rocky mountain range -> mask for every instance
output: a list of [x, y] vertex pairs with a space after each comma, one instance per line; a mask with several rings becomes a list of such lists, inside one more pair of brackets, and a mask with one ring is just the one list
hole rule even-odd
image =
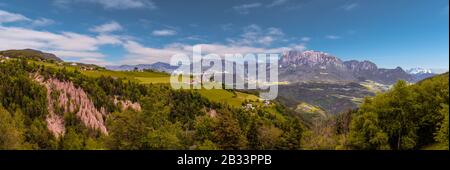
[[283, 54], [280, 60], [280, 79], [284, 81], [295, 82], [306, 82], [310, 81], [319, 82], [359, 82], [369, 80], [384, 84], [392, 84], [401, 79], [409, 81], [415, 81], [414, 77], [399, 67], [392, 69], [388, 69], [378, 68], [377, 65], [369, 61], [358, 61], [354, 60], [348, 61], [343, 61], [340, 59], [327, 53], [314, 51], [290, 51]]
[[[379, 68], [376, 64], [370, 61], [358, 61], [356, 60], [344, 61], [339, 58], [324, 52], [322, 52], [307, 50], [309, 51], [289, 51], [282, 54], [279, 63], [279, 80], [293, 83], [304, 82], [322, 82], [335, 83], [362, 82], [369, 80], [382, 84], [390, 85], [399, 80], [405, 80], [411, 82], [416, 82], [428, 77], [436, 75], [428, 70], [418, 69], [410, 70], [406, 71], [400, 67], [392, 69]], [[140, 70], [148, 69], [170, 73], [178, 68], [165, 63], [159, 62], [152, 64], [126, 65], [116, 66], [106, 66], [107, 69], [113, 70], [130, 71], [135, 69]]]

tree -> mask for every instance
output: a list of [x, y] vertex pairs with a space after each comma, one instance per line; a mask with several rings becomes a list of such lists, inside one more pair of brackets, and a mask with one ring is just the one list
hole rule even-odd
[[206, 115], [204, 116], [200, 116], [196, 118], [195, 125], [195, 132], [196, 140], [201, 141], [207, 140], [211, 140], [213, 138], [214, 128], [216, 124], [216, 121], [212, 118]]
[[32, 145], [33, 149], [57, 149], [58, 147], [58, 142], [53, 135], [49, 132], [46, 124], [44, 120], [38, 119], [34, 119], [28, 129], [26, 135], [26, 141], [27, 141]]
[[83, 136], [80, 135], [82, 134], [77, 133], [75, 129], [71, 128], [67, 128], [65, 134], [61, 140], [62, 140], [62, 149], [67, 150], [80, 150], [84, 149], [84, 143]]
[[305, 129], [297, 118], [292, 118], [292, 120], [290, 120], [288, 125], [288, 129], [283, 135], [283, 136], [286, 140], [284, 146], [285, 149], [300, 149], [301, 145], [301, 141], [303, 137], [304, 129]]
[[177, 149], [181, 149], [182, 145], [180, 139], [177, 137], [181, 134], [179, 134], [181, 131], [181, 127], [177, 124], [173, 124], [171, 125], [163, 126], [163, 127], [153, 130], [149, 131], [145, 139], [144, 145], [144, 149], [153, 149], [151, 150], [159, 149], [172, 150]]
[[13, 116], [7, 111], [2, 107], [0, 105], [0, 150], [5, 149], [20, 149], [22, 148], [22, 144], [24, 140], [23, 133], [23, 129], [21, 129], [22, 124], [23, 124], [18, 117], [19, 116]]
[[446, 147], [443, 149], [449, 149], [449, 110], [449, 105], [447, 104], [443, 104], [443, 107], [440, 112], [443, 116], [444, 118], [440, 124], [440, 126], [437, 130], [435, 138], [435, 140], [444, 146]]
[[107, 126], [109, 129], [109, 136], [106, 142], [108, 148], [114, 149], [137, 150], [143, 148], [143, 139], [145, 139], [147, 135], [147, 130], [146, 126], [142, 112], [128, 111], [122, 112], [115, 112], [110, 115], [107, 119]]
[[254, 149], [255, 150], [260, 148], [261, 147], [260, 138], [259, 140], [258, 124], [258, 120], [254, 120], [251, 124], [249, 130], [247, 134], [247, 138], [249, 146], [250, 149]]
[[379, 120], [376, 114], [372, 112], [368, 112], [357, 116], [351, 124], [350, 127], [349, 141], [353, 148], [365, 150], [373, 149], [377, 149], [381, 150], [390, 149], [388, 141], [388, 136], [379, 126]]
[[199, 145], [196, 149], [199, 150], [217, 150], [219, 149], [216, 144], [215, 145], [212, 141], [208, 140], [205, 140], [204, 142]]
[[219, 118], [217, 126], [215, 127], [214, 136], [214, 142], [217, 143], [220, 148], [229, 150], [230, 149], [236, 150], [245, 148], [247, 143], [246, 139], [243, 134], [236, 119], [234, 119], [229, 111], [230, 110], [223, 109], [218, 113], [222, 113], [221, 114]]

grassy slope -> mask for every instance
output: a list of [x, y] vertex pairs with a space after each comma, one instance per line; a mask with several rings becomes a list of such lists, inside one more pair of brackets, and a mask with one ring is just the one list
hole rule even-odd
[[[52, 63], [37, 61], [31, 61], [39, 65], [43, 65], [47, 67], [59, 68], [61, 69], [64, 67], [70, 71], [79, 70], [83, 74], [87, 76], [93, 77], [108, 76], [119, 78], [123, 78], [127, 80], [135, 81], [144, 84], [168, 84], [170, 81], [170, 75], [165, 73], [153, 72], [142, 72], [122, 71], [100, 70], [82, 70], [77, 66], [65, 65], [63, 66]], [[262, 101], [259, 101], [259, 97], [253, 95], [240, 92], [235, 92], [235, 93], [221, 89], [215, 89], [213, 90], [198, 90], [199, 93], [206, 98], [212, 101], [220, 103], [226, 103], [234, 107], [241, 107], [243, 102], [247, 100], [251, 102], [254, 106], [261, 106], [263, 105]]]
[[[246, 100], [255, 101], [259, 101], [259, 98], [255, 95], [238, 92], [235, 92], [235, 93], [221, 89], [214, 89], [212, 90], [198, 90], [199, 93], [210, 100], [216, 102], [221, 103], [223, 102], [229, 104], [229, 105], [238, 107], [242, 105], [242, 103]], [[251, 102], [257, 104], [261, 104], [261, 102]]]
[[314, 119], [315, 118], [327, 118], [328, 116], [328, 115], [324, 110], [317, 106], [313, 105], [304, 102], [300, 102], [302, 103], [298, 104], [295, 110], [298, 113], [306, 120], [310, 121]]
[[34, 61], [33, 62], [39, 65], [43, 65], [47, 67], [59, 68], [63, 68], [64, 67], [68, 70], [71, 71], [78, 70], [83, 74], [90, 77], [111, 76], [111, 77], [122, 78], [129, 80], [136, 81], [142, 83], [148, 84], [155, 83], [153, 84], [164, 83], [169, 83], [170, 77], [169, 75], [165, 73], [151, 72], [140, 72], [122, 71], [100, 70], [81, 70], [78, 66], [62, 66], [55, 64], [46, 62]]

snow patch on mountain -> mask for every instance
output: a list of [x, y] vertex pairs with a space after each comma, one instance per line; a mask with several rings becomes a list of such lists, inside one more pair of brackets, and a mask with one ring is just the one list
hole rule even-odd
[[416, 68], [407, 69], [406, 72], [410, 74], [432, 74], [433, 72], [431, 69], [419, 68], [420, 67]]

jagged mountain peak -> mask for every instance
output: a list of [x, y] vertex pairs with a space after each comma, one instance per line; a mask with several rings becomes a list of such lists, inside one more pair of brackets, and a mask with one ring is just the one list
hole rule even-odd
[[418, 67], [416, 68], [407, 69], [406, 72], [408, 72], [410, 74], [431, 74], [433, 73], [431, 69], [427, 69]]
[[353, 71], [373, 71], [378, 69], [377, 65], [376, 64], [372, 62], [367, 60], [361, 61], [353, 60], [349, 60], [351, 61], [345, 61], [344, 63], [348, 69], [352, 70]]
[[289, 51], [283, 54], [280, 60], [280, 79], [288, 81], [310, 81], [343, 82], [356, 82], [370, 80], [384, 84], [392, 84], [399, 80], [414, 81], [414, 79], [400, 67], [393, 69], [386, 69], [380, 68], [374, 63], [368, 60], [360, 61], [354, 60], [344, 61], [330, 54], [323, 52], [308, 50], [310, 51]]
[[285, 52], [282, 56], [281, 61], [281, 65], [286, 66], [294, 65], [297, 66], [301, 65], [310, 66], [325, 66], [330, 65], [339, 66], [339, 67], [343, 66], [343, 61], [338, 58], [327, 53], [323, 52], [308, 50], [306, 51], [291, 51]]

